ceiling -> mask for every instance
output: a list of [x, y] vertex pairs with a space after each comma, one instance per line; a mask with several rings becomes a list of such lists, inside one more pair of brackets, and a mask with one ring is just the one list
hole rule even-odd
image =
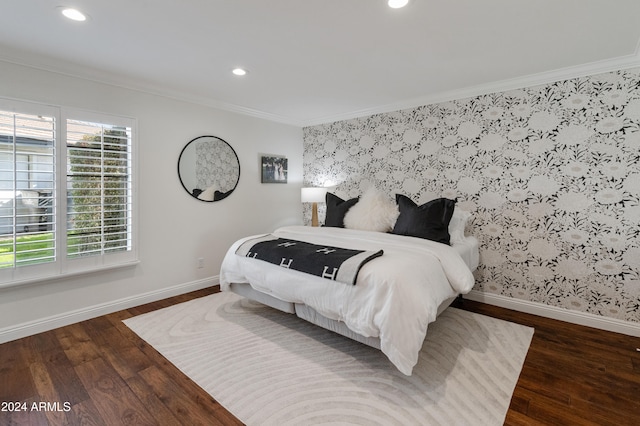
[[[383, 0], [2, 0], [0, 19], [0, 59], [234, 111], [299, 126], [317, 124], [583, 75], [640, 65], [640, 0], [412, 0], [405, 9], [389, 9]], [[74, 6], [91, 16], [85, 23], [71, 22], [59, 13], [58, 5]], [[234, 76], [230, 71], [240, 65], [250, 72], [244, 77]]]

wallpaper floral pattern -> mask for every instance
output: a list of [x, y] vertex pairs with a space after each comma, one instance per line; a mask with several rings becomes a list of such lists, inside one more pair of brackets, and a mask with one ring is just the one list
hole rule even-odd
[[401, 192], [420, 203], [439, 196], [458, 197], [458, 206], [473, 213], [473, 219], [467, 230], [480, 240], [481, 261], [476, 274], [476, 290], [633, 322], [640, 322], [640, 68], [556, 82], [551, 84], [457, 100], [389, 113], [304, 128], [304, 185], [336, 185], [335, 193], [346, 198], [360, 195], [370, 184], [393, 195]]
[[225, 142], [208, 140], [196, 143], [196, 170], [197, 188], [204, 189], [214, 186], [218, 190], [222, 192], [228, 191], [234, 188], [237, 182], [238, 176], [237, 172], [238, 166], [238, 160], [236, 155], [230, 147]]

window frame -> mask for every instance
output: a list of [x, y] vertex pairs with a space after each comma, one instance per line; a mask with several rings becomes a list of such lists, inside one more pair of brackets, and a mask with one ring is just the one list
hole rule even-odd
[[[54, 169], [55, 231], [56, 250], [55, 261], [45, 263], [0, 269], [0, 288], [10, 287], [37, 282], [41, 282], [112, 269], [134, 266], [139, 263], [138, 256], [138, 225], [137, 172], [138, 168], [137, 141], [138, 124], [135, 118], [79, 109], [4, 98], [0, 98], [0, 110], [23, 114], [46, 115], [55, 119]], [[131, 212], [129, 225], [131, 238], [129, 250], [119, 252], [69, 258], [67, 253], [67, 120], [76, 120], [115, 126], [123, 126], [131, 129], [128, 162], [130, 166], [129, 195]]]

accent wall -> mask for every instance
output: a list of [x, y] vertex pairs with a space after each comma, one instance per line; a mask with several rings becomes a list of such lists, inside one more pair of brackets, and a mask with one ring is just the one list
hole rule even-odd
[[371, 185], [385, 191], [392, 197], [397, 193], [405, 194], [420, 204], [440, 196], [458, 199], [457, 207], [471, 212], [474, 216], [466, 231], [480, 241], [480, 265], [476, 272], [475, 291], [635, 323], [640, 322], [640, 68], [559, 81], [534, 87], [489, 94], [304, 128], [304, 182], [306, 186], [334, 186], [336, 195], [349, 198], [360, 195]]

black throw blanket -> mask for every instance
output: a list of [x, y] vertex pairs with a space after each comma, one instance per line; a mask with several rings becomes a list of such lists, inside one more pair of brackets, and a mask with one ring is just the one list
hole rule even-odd
[[329, 246], [317, 245], [302, 241], [278, 238], [273, 235], [267, 235], [246, 241], [236, 250], [236, 254], [269, 262], [285, 268], [288, 268], [348, 284], [355, 285], [358, 273], [362, 266], [367, 262], [383, 254], [383, 250], [375, 251], [354, 250]]

